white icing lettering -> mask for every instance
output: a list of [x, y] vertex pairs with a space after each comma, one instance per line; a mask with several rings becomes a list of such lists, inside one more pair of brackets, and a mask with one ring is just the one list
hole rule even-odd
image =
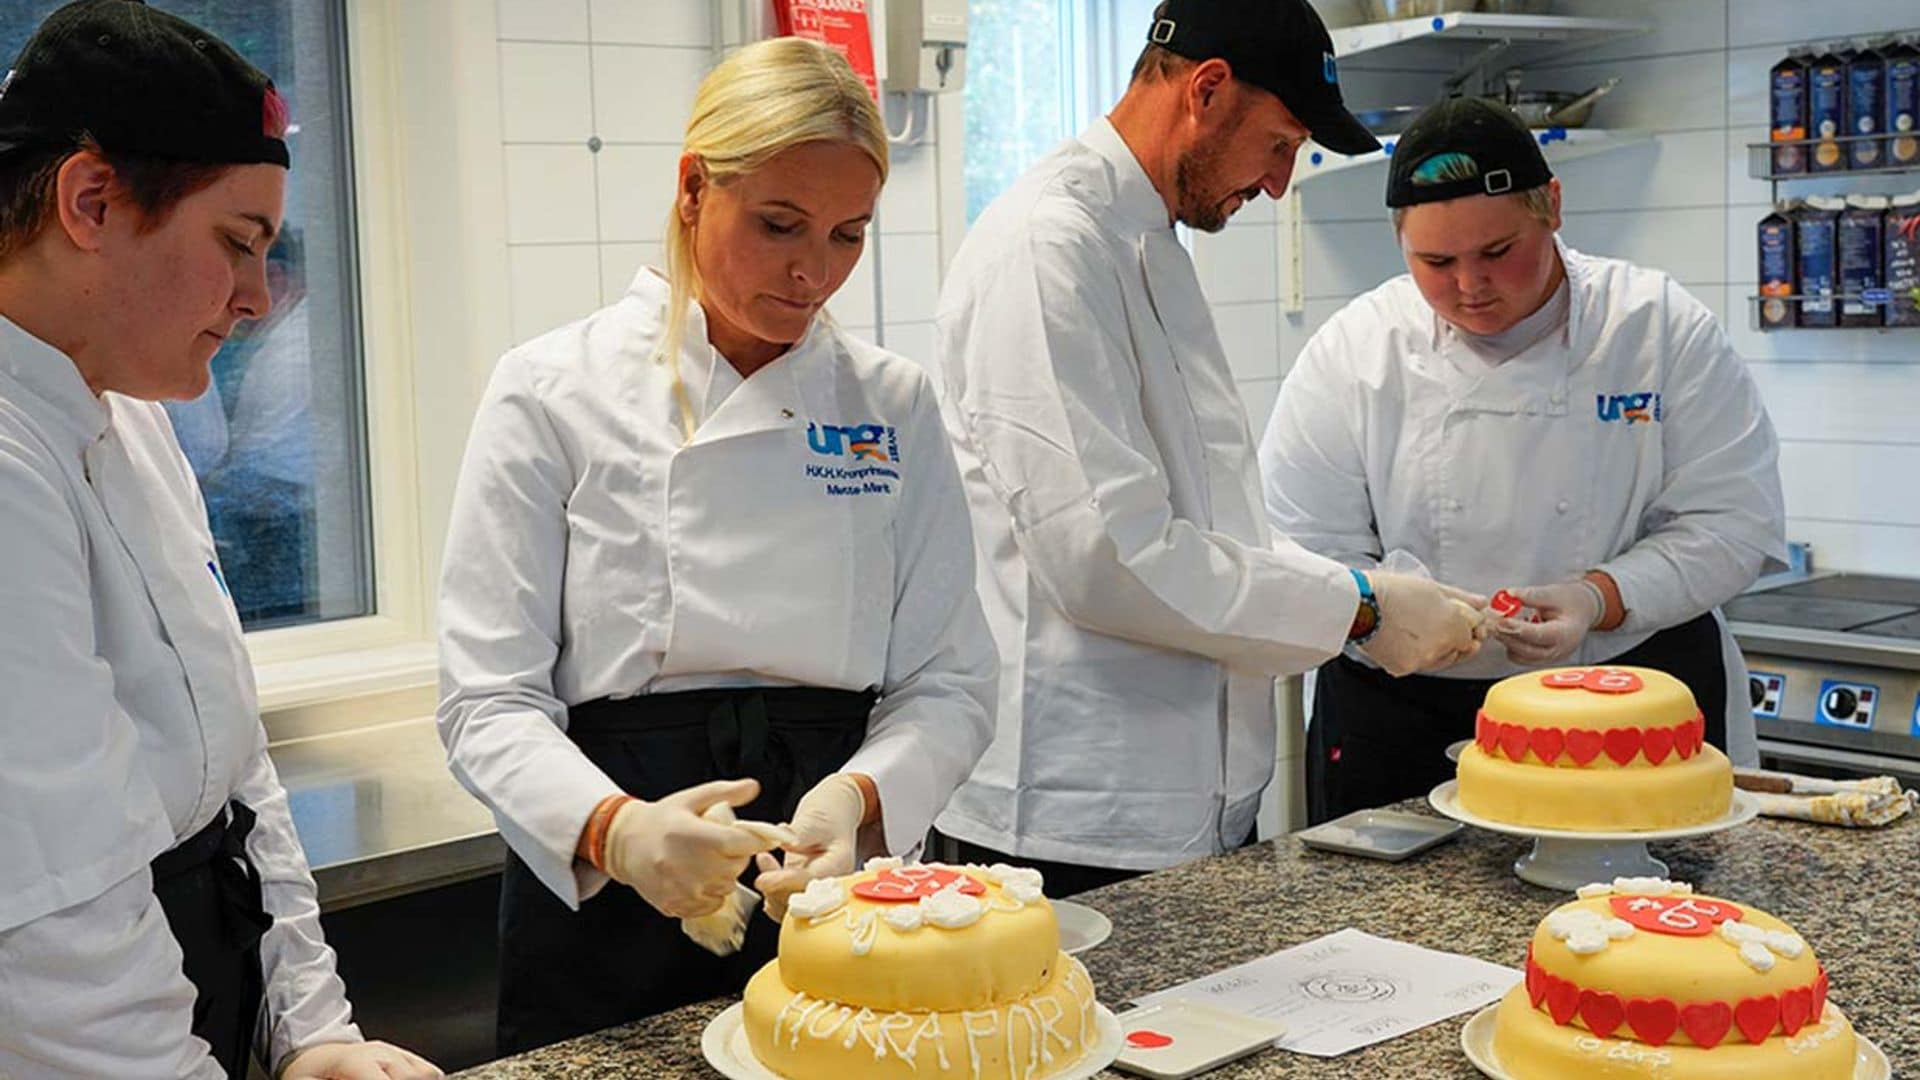
[[[868, 1007], [862, 1006], [854, 1016], [845, 1038], [842, 1042], [842, 1049], [850, 1049], [864, 1034], [863, 1025], [871, 1024], [877, 1019]], [[875, 1038], [873, 1047], [875, 1059], [882, 1056], [877, 1038]]]
[[[896, 1056], [907, 1062], [910, 1068], [914, 1066], [917, 1049], [910, 1035], [904, 1048], [892, 1034], [898, 1032], [904, 1034], [909, 1032], [913, 1025], [913, 1016], [906, 1013], [894, 1012], [881, 1019], [877, 1025], [876, 1038], [885, 1042], [885, 1048], [890, 1048]], [[879, 1059], [885, 1056], [884, 1049], [876, 1046], [875, 1058]]]
[[[977, 1038], [992, 1038], [998, 1034], [996, 1014], [990, 1012], [963, 1011], [960, 1015], [970, 1057], [971, 1076], [977, 1079], [981, 1074], [981, 1061], [977, 1042]], [[973, 1025], [976, 1019], [985, 1020], [988, 1026], [983, 1029], [978, 1029]]]
[[1029, 1035], [1028, 1052], [1025, 1064], [1025, 1077], [1031, 1078], [1038, 1065], [1037, 1044], [1037, 1028], [1030, 1010], [1016, 1002], [1006, 1006], [1006, 1057], [1010, 1076], [1020, 1061], [1017, 1049], [1015, 1018], [1020, 1016], [1025, 1019]]
[[856, 915], [855, 911], [847, 909], [847, 922], [853, 956], [865, 956], [870, 952], [877, 935], [877, 923], [876, 912], [870, 909]]
[[[851, 1006], [841, 1005], [836, 1009], [831, 1007], [821, 1010], [807, 1026], [806, 1034], [811, 1038], [824, 1039], [836, 1032], [851, 1019], [854, 1012]], [[819, 1023], [823, 1017], [832, 1021], [824, 1028]]]
[[789, 1049], [797, 1048], [801, 1036], [808, 1025], [812, 1017], [828, 1008], [829, 1003], [822, 1000], [810, 1000], [801, 1010], [794, 1022], [789, 1043]]
[[1042, 1060], [1049, 1063], [1054, 1059], [1049, 1040], [1057, 1040], [1065, 1050], [1073, 1050], [1076, 1044], [1058, 1031], [1056, 1026], [1063, 1016], [1060, 1002], [1051, 996], [1043, 996], [1033, 999], [1033, 1010], [1040, 1026], [1036, 1036], [1041, 1046]]
[[1812, 1050], [1842, 1034], [1843, 1028], [1836, 1016], [1828, 1019], [1816, 1028], [1789, 1040], [1787, 1044], [1790, 1054], [1797, 1055]]

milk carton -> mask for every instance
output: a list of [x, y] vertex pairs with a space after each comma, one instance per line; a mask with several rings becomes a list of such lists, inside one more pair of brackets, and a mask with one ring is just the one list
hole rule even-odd
[[1818, 140], [1811, 147], [1810, 172], [1840, 171], [1847, 168], [1847, 156], [1842, 143], [1835, 140], [1846, 134], [1847, 63], [1840, 54], [1841, 46], [1830, 46], [1810, 62], [1808, 68], [1808, 120], [1809, 137]]
[[[1796, 50], [1775, 66], [1770, 73], [1770, 136], [1772, 141], [1793, 143], [1807, 138], [1808, 112], [1807, 65], [1809, 54], [1806, 50]], [[1807, 167], [1807, 147], [1803, 145], [1784, 145], [1771, 150], [1773, 174], [1792, 174], [1805, 172]]]
[[1758, 226], [1759, 304], [1759, 321], [1761, 329], [1770, 330], [1793, 326], [1796, 322], [1795, 304], [1790, 298], [1795, 291], [1795, 259], [1794, 224], [1791, 215], [1795, 205], [1789, 203], [1763, 218]]
[[[1883, 130], [1886, 68], [1882, 54], [1870, 46], [1863, 46], [1848, 59], [1846, 121], [1848, 133], [1854, 136], [1874, 136]], [[1874, 169], [1884, 165], [1884, 141], [1878, 138], [1858, 138], [1845, 144], [1849, 167], [1853, 169]]]
[[1846, 197], [1846, 207], [1836, 225], [1836, 244], [1838, 271], [1838, 290], [1842, 295], [1839, 323], [1844, 326], [1879, 326], [1884, 324], [1884, 308], [1878, 301], [1868, 297], [1882, 291], [1882, 227], [1888, 201], [1885, 197], [1855, 194]]
[[1887, 140], [1887, 159], [1892, 166], [1909, 166], [1920, 164], [1920, 46], [1910, 37], [1886, 49], [1883, 53], [1886, 65], [1885, 120], [1883, 128], [1891, 136]]
[[1843, 199], [1812, 195], [1793, 213], [1795, 246], [1798, 266], [1798, 291], [1804, 298], [1799, 305], [1798, 325], [1805, 327], [1831, 327], [1838, 325], [1838, 309], [1832, 297], [1836, 290], [1838, 271], [1836, 244], [1837, 220], [1846, 206]]

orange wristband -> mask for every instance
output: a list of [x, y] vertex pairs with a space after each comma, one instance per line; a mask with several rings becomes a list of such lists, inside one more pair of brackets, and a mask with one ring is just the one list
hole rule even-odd
[[1624, 621], [1627, 614], [1617, 583], [1611, 575], [1601, 570], [1590, 570], [1583, 577], [1600, 591], [1603, 602], [1603, 613], [1599, 621], [1595, 624], [1594, 629], [1602, 631], [1610, 631], [1619, 627]]
[[576, 852], [595, 868], [604, 871], [604, 846], [612, 820], [622, 806], [634, 800], [632, 796], [620, 792], [602, 799], [590, 814], [581, 836]]

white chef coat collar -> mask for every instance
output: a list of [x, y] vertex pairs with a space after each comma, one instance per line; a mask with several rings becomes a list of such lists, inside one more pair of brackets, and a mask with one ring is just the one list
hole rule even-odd
[[1107, 117], [1099, 117], [1079, 136], [1079, 140], [1111, 166], [1114, 183], [1112, 207], [1122, 219], [1144, 231], [1172, 228], [1165, 200], [1153, 184], [1131, 149]]
[[111, 414], [105, 403], [92, 392], [70, 357], [24, 330], [7, 318], [0, 316], [0, 369], [52, 406], [63, 431], [72, 437], [72, 450], [81, 454], [108, 430]]

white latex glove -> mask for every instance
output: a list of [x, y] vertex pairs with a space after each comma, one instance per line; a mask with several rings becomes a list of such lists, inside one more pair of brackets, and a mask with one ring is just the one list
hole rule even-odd
[[[702, 916], [683, 918], [681, 924], [683, 932], [698, 945], [718, 956], [726, 956], [738, 951], [743, 944], [748, 922], [762, 899], [759, 894], [736, 881], [728, 898], [714, 911]], [[797, 846], [798, 840], [789, 828], [756, 822], [739, 821], [728, 803], [720, 802], [709, 807], [702, 816], [705, 820], [721, 825], [738, 824], [759, 836], [767, 843], [783, 846]]]
[[651, 802], [636, 799], [623, 805], [608, 826], [603, 858], [606, 871], [613, 879], [634, 888], [651, 905], [670, 917], [702, 916], [716, 910], [731, 897], [736, 878], [753, 855], [774, 846], [770, 840], [743, 826], [718, 824], [700, 817], [714, 804], [745, 805], [759, 796], [757, 780], [710, 781]]
[[1527, 664], [1550, 664], [1571, 656], [1604, 613], [1604, 599], [1597, 586], [1583, 579], [1573, 582], [1511, 589], [1512, 595], [1538, 612], [1541, 621], [1534, 623], [1505, 617], [1498, 621], [1495, 631], [1513, 662]]
[[1380, 609], [1379, 624], [1373, 636], [1359, 648], [1394, 677], [1451, 666], [1476, 654], [1485, 635], [1483, 610], [1488, 600], [1457, 588], [1415, 576], [1374, 571], [1367, 575]]
[[855, 868], [858, 831], [866, 812], [865, 798], [858, 784], [848, 774], [836, 773], [826, 777], [805, 794], [797, 804], [791, 825], [798, 843], [787, 848], [784, 866], [763, 853], [755, 860], [760, 872], [753, 887], [765, 897], [767, 914], [777, 922], [784, 918], [787, 899], [813, 879], [848, 874]]
[[415, 1054], [384, 1042], [370, 1041], [358, 1043], [331, 1043], [318, 1045], [296, 1052], [281, 1071], [279, 1080], [438, 1080], [444, 1076], [442, 1070]]

